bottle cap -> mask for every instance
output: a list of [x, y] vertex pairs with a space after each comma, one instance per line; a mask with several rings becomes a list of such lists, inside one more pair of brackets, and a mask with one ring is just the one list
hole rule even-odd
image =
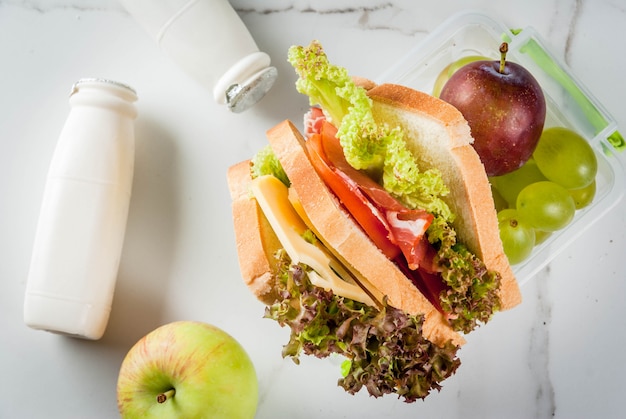
[[235, 113], [239, 113], [244, 111], [256, 104], [272, 87], [277, 77], [277, 71], [275, 67], [270, 66], [255, 74], [242, 83], [237, 83], [228, 87], [226, 91], [226, 101], [229, 109]]

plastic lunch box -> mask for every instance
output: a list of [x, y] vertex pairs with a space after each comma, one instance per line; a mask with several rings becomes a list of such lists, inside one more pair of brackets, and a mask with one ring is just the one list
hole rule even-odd
[[538, 33], [531, 26], [514, 31], [480, 12], [466, 11], [452, 16], [415, 47], [393, 67], [376, 79], [377, 83], [387, 82], [398, 83], [430, 94], [438, 74], [449, 64], [464, 56], [480, 55], [499, 59], [499, 46], [504, 40], [510, 44], [507, 60], [516, 62], [527, 68], [542, 86], [547, 103], [546, 128], [552, 126], [564, 126], [574, 130], [584, 137], [594, 149], [598, 160], [597, 191], [593, 202], [585, 208], [578, 210], [572, 222], [565, 228], [552, 234], [547, 240], [535, 247], [531, 255], [513, 268], [520, 285], [529, 280], [565, 247], [578, 237], [621, 199], [625, 191], [624, 151], [626, 144], [619, 131], [615, 120], [571, 72], [569, 68], [549, 51]]

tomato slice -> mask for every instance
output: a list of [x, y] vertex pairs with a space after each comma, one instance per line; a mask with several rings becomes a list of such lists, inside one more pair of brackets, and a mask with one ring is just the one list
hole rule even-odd
[[[415, 269], [424, 264], [429, 271], [433, 271], [434, 250], [425, 237], [425, 233], [435, 217], [421, 209], [412, 210], [407, 208], [367, 175], [353, 168], [346, 160], [340, 143], [336, 136], [336, 128], [326, 121], [321, 130], [320, 135], [310, 139], [320, 159], [317, 163], [326, 166], [318, 170], [326, 173], [323, 179], [335, 193], [365, 231], [390, 259], [394, 259], [399, 251], [403, 253], [410, 269]], [[358, 198], [358, 205], [351, 205], [354, 198]]]
[[342, 172], [330, 166], [323, 146], [322, 137], [325, 133], [311, 135], [306, 142], [307, 150], [311, 161], [320, 176], [367, 234], [370, 238], [389, 259], [393, 259], [400, 254], [400, 250], [391, 239], [389, 227], [384, 215], [362, 192], [358, 185]]

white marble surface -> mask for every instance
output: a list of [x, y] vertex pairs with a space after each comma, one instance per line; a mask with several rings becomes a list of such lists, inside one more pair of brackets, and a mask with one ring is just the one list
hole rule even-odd
[[[305, 359], [299, 367], [279, 356], [287, 332], [262, 316], [263, 307], [250, 296], [238, 276], [225, 175], [228, 165], [248, 157], [264, 143], [264, 131], [286, 117], [298, 120], [307, 102], [292, 88], [295, 77], [285, 58], [288, 46], [320, 38], [332, 60], [363, 76], [376, 77], [452, 13], [468, 7], [481, 9], [512, 27], [533, 25], [626, 130], [626, 115], [623, 110], [626, 25], [626, 4], [623, 0], [427, 1], [399, 0], [361, 2], [346, 0], [322, 1], [232, 0], [262, 50], [270, 53], [281, 77], [264, 101], [244, 114], [232, 115], [212, 102], [212, 96], [167, 59], [114, 0], [0, 0], [0, 255], [0, 418], [116, 418], [115, 384], [121, 359], [136, 340], [160, 324], [179, 319], [195, 319], [214, 323], [232, 334], [244, 345], [256, 365], [260, 384], [259, 418], [378, 418], [382, 417], [501, 418], [618, 418], [626, 392], [624, 350], [626, 346], [626, 269], [623, 262], [626, 244], [626, 202], [622, 201], [522, 288], [524, 304], [495, 318], [492, 323], [471, 335], [460, 354], [463, 365], [438, 394], [408, 406], [392, 396], [374, 400], [364, 393], [351, 397], [335, 385], [339, 368], [334, 360]], [[98, 342], [82, 341], [28, 329], [22, 322], [23, 295], [37, 216], [50, 156], [68, 111], [67, 93], [74, 80], [96, 75], [126, 82], [138, 90], [137, 157], [133, 196], [113, 309], [106, 335]]]

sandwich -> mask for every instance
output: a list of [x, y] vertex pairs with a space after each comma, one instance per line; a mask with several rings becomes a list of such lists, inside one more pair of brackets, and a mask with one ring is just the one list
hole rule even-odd
[[291, 329], [290, 340], [283, 347], [282, 355], [298, 362], [300, 355], [344, 357], [339, 385], [352, 395], [365, 387], [372, 397], [393, 393], [408, 403], [425, 397], [460, 367], [457, 351], [465, 342], [465, 335], [489, 321], [496, 312], [514, 307], [522, 301], [520, 291], [500, 241], [495, 207], [486, 173], [473, 147], [469, 126], [458, 109], [430, 95], [395, 84], [376, 84], [366, 79], [350, 76], [344, 68], [331, 64], [321, 45], [315, 40], [307, 47], [295, 46], [289, 49], [289, 60], [299, 76], [295, 87], [309, 98], [311, 107], [304, 116], [302, 130], [288, 119], [267, 130], [268, 145], [251, 158], [229, 167], [228, 178], [239, 264], [244, 281], [257, 298], [266, 305], [265, 316]]

